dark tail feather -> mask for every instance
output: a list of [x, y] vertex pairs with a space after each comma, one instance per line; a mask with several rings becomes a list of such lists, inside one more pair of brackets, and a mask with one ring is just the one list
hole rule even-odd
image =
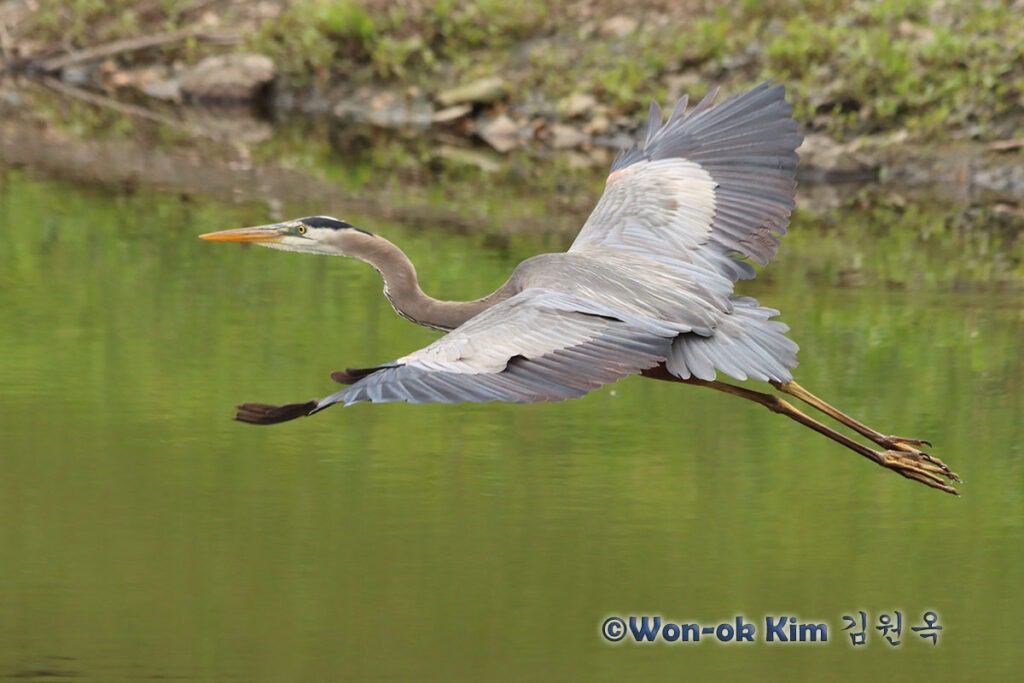
[[338, 383], [348, 385], [352, 384], [369, 375], [386, 368], [397, 367], [394, 365], [383, 365], [369, 368], [351, 368], [341, 371], [336, 371], [331, 373], [331, 378]]
[[312, 414], [318, 405], [317, 401], [304, 402], [279, 406], [255, 403], [247, 403], [237, 406], [237, 411], [235, 419], [241, 422], [252, 424], [263, 425], [277, 424]]

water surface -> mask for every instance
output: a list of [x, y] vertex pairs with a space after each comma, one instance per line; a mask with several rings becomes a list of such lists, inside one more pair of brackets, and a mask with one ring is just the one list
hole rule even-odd
[[[0, 195], [0, 677], [112, 680], [525, 680], [752, 679], [768, 671], [791, 680], [1012, 680], [1024, 664], [1016, 633], [1024, 610], [1024, 437], [1020, 341], [1024, 336], [1024, 298], [1016, 291], [967, 277], [949, 254], [966, 253], [973, 237], [915, 250], [902, 260], [863, 223], [827, 233], [795, 229], [769, 273], [743, 290], [780, 309], [802, 348], [798, 377], [803, 384], [880, 429], [925, 438], [967, 480], [959, 499], [913, 484], [758, 406], [701, 389], [631, 378], [577, 401], [545, 405], [355, 406], [271, 429], [231, 422], [235, 402], [303, 400], [333, 391], [329, 371], [388, 361], [436, 337], [396, 317], [384, 299], [376, 272], [356, 262], [199, 242], [196, 233], [268, 220], [264, 209], [142, 192], [126, 195], [45, 181], [20, 172], [5, 173]], [[538, 237], [500, 241], [449, 234], [442, 226], [386, 223], [368, 214], [344, 216], [402, 244], [418, 265], [426, 290], [450, 298], [477, 297], [500, 284], [518, 260], [550, 244]], [[784, 613], [829, 623], [832, 642], [823, 646], [609, 646], [598, 635], [605, 615], [640, 613], [707, 622]], [[873, 615], [901, 608], [908, 627], [933, 608], [946, 628], [936, 649], [907, 632], [894, 650], [874, 632], [863, 650], [849, 647], [839, 616], [862, 609]], [[848, 249], [879, 276], [862, 280], [838, 272]], [[301, 215], [318, 207], [285, 207]]]

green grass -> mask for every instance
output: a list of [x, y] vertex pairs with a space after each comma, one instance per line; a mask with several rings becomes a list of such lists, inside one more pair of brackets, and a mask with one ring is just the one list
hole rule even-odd
[[916, 139], [940, 139], [955, 131], [959, 136], [988, 139], [1020, 133], [1018, 121], [1024, 111], [1024, 14], [1001, 2], [927, 2], [923, 0], [883, 0], [871, 3], [842, 0], [751, 2], [661, 24], [641, 23], [635, 32], [619, 38], [600, 34], [598, 20], [577, 25], [557, 13], [547, 14], [540, 3], [521, 3], [514, 9], [493, 0], [424, 2], [413, 12], [350, 1], [302, 0], [253, 38], [253, 46], [272, 53], [289, 76], [300, 82], [312, 77], [388, 81], [429, 87], [499, 73], [520, 84], [519, 92], [553, 101], [577, 91], [592, 92], [616, 114], [633, 114], [643, 109], [651, 97], [664, 98], [667, 75], [693, 71], [702, 82], [723, 82], [734, 90], [764, 78], [775, 78], [789, 85], [798, 115], [809, 128], [841, 137], [904, 128]]
[[[645, 18], [629, 36], [611, 36], [600, 32], [601, 21], [619, 10], [604, 7], [587, 18], [537, 0], [509, 3], [497, 0], [413, 0], [399, 4], [374, 0], [296, 0], [248, 36], [246, 46], [274, 57], [285, 81], [297, 89], [335, 81], [412, 86], [429, 93], [459, 82], [497, 74], [513, 82], [513, 103], [548, 112], [559, 99], [575, 92], [592, 92], [613, 115], [639, 115], [651, 97], [665, 99], [669, 77], [682, 73], [695, 83], [690, 96], [701, 96], [705, 83], [718, 82], [731, 92], [768, 77], [787, 83], [797, 114], [807, 128], [840, 138], [901, 129], [920, 142], [959, 137], [985, 140], [1024, 135], [1024, 12], [1005, 1], [927, 0], [835, 0], [743, 2], [688, 14], [679, 8], [665, 21], [653, 21], [647, 12], [627, 12]], [[178, 3], [162, 2], [156, 11], [139, 0], [40, 0], [27, 33], [36, 40], [75, 49], [144, 32], [174, 28], [184, 21]], [[226, 23], [243, 6], [218, 5]], [[184, 59], [197, 57], [186, 49]]]
[[296, 0], [279, 17], [266, 23], [250, 41], [250, 46], [274, 56], [282, 70], [296, 81], [324, 80], [341, 75], [351, 79], [437, 80], [446, 65], [452, 65], [460, 74], [473, 71], [475, 51], [505, 51], [515, 43], [545, 30], [546, 16], [545, 5], [538, 0], [528, 0], [513, 5], [495, 0], [476, 0], [469, 2], [446, 0], [385, 6], [349, 0]]
[[931, 3], [920, 0], [885, 0], [875, 3], [855, 3], [832, 15], [831, 20], [801, 12], [782, 18], [779, 32], [765, 42], [761, 72], [793, 84], [799, 117], [814, 124], [819, 116], [831, 117], [820, 125], [839, 135], [903, 128], [920, 137], [941, 137], [956, 128], [973, 137], [991, 137], [1000, 132], [999, 125], [1024, 108], [1024, 15], [1000, 2]]

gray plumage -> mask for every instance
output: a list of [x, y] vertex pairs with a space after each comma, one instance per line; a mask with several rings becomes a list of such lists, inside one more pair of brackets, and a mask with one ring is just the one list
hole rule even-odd
[[[798, 347], [785, 336], [786, 326], [770, 319], [778, 312], [761, 306], [755, 300], [733, 294], [735, 282], [755, 276], [748, 259], [764, 266], [775, 254], [794, 205], [796, 152], [802, 138], [781, 86], [766, 83], [716, 106], [713, 91], [689, 111], [681, 98], [664, 124], [660, 108], [653, 103], [644, 139], [622, 153], [614, 163], [602, 196], [567, 253], [541, 255], [522, 262], [502, 288], [475, 302], [442, 302], [423, 295], [409, 259], [385, 239], [335, 226], [333, 234], [321, 234], [319, 252], [355, 256], [373, 264], [384, 275], [387, 297], [405, 318], [450, 333], [424, 348], [374, 369], [340, 374], [354, 383], [316, 403], [288, 405], [275, 414], [272, 407], [252, 404], [238, 416], [245, 421], [270, 422], [316, 412], [336, 403], [407, 401], [416, 403], [474, 401], [533, 402], [574, 398], [619, 379], [663, 364], [674, 377], [713, 380], [719, 371], [738, 379], [789, 381]], [[303, 250], [302, 242], [287, 241], [276, 248]]]
[[407, 356], [317, 403], [317, 411], [335, 403], [407, 401], [417, 403], [477, 401], [530, 402], [576, 398], [602, 385], [655, 366], [665, 359], [680, 326], [632, 314], [560, 292], [530, 287], [482, 313], [428, 347]]

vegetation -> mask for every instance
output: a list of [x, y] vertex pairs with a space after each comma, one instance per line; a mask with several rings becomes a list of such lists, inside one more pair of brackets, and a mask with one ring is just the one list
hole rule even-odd
[[280, 17], [265, 24], [252, 41], [252, 45], [273, 56], [288, 74], [299, 81], [336, 76], [342, 73], [359, 78], [415, 79], [425, 75], [434, 78], [452, 69], [460, 73], [472, 70], [472, 53], [482, 50], [500, 52], [546, 28], [548, 18], [545, 3], [535, 0], [507, 4], [498, 0], [475, 0], [471, 2], [441, 0], [425, 3], [374, 3], [351, 0], [299, 0], [290, 4]]
[[[709, 81], [737, 89], [764, 78], [782, 79], [790, 87], [798, 115], [808, 128], [839, 137], [901, 129], [917, 140], [945, 139], [951, 135], [984, 140], [1021, 135], [1024, 112], [1024, 14], [1017, 4], [998, 0], [876, 0], [746, 1], [708, 9], [640, 2], [630, 7], [629, 16], [616, 16], [622, 10], [596, 0], [553, 7], [539, 0], [509, 3], [498, 0], [282, 0], [279, 12], [259, 14], [254, 4], [227, 0], [210, 3], [143, 2], [139, 0], [40, 0], [24, 32], [32, 41], [76, 49], [149, 31], [172, 29], [202, 20], [199, 10], [215, 13], [220, 24], [238, 24], [249, 48], [269, 54], [294, 89], [337, 82], [387, 84], [428, 93], [482, 76], [502, 75], [516, 86], [513, 105], [551, 113], [560, 99], [575, 93], [593, 93], [612, 116], [633, 116], [651, 96], [664, 99], [683, 90], [698, 96]], [[203, 54], [187, 44], [171, 53], [192, 60]]]
[[665, 97], [678, 75], [699, 94], [707, 81], [725, 82], [738, 87], [763, 78], [777, 78], [791, 85], [799, 117], [810, 127], [841, 137], [903, 127], [919, 138], [939, 138], [955, 128], [962, 136], [989, 138], [1018, 133], [1020, 115], [1024, 109], [1024, 14], [1003, 2], [931, 2], [927, 0], [883, 0], [871, 3], [848, 0], [749, 2], [705, 13], [642, 21], [619, 36], [602, 30], [602, 15], [598, 12], [583, 22], [535, 2], [508, 4], [490, 0], [421, 2], [388, 7], [384, 3], [299, 0], [253, 39], [253, 46], [270, 52], [293, 78], [330, 77], [389, 79], [405, 84], [431, 85], [493, 74], [503, 74], [524, 86], [521, 90], [553, 101], [577, 91], [592, 92], [618, 114], [632, 114], [651, 96]]
[[827, 115], [827, 126], [840, 133], [866, 132], [903, 127], [920, 134], [941, 137], [954, 127], [973, 137], [990, 137], [1013, 125], [1010, 115], [1019, 117], [1024, 107], [1024, 13], [1005, 2], [954, 2], [936, 3], [925, 0], [885, 0], [875, 3], [854, 3], [820, 15], [791, 12], [780, 20], [781, 31], [765, 43], [762, 71], [794, 84], [800, 116], [814, 122], [817, 115]]

